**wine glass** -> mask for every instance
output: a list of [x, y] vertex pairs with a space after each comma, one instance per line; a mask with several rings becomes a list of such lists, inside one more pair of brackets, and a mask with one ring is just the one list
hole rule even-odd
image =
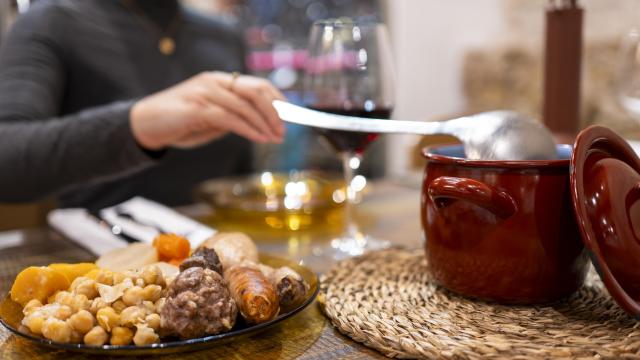
[[[348, 19], [342, 18], [314, 22], [310, 34], [307, 65], [305, 70], [303, 99], [305, 106], [318, 110], [337, 114], [363, 117], [389, 119], [394, 103], [394, 80], [389, 37], [385, 25], [378, 23], [361, 23]], [[360, 165], [360, 161], [368, 145], [377, 138], [379, 134], [340, 131], [315, 128], [329, 142], [342, 159], [346, 188], [345, 215], [345, 230], [341, 236], [331, 241], [333, 259], [338, 259], [361, 254], [365, 251], [387, 247], [390, 243], [363, 234], [357, 226], [354, 216], [354, 207], [357, 193], [352, 184], [354, 176]]]

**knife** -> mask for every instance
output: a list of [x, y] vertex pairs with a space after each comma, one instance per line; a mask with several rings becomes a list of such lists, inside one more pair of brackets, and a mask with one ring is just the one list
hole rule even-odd
[[399, 120], [392, 120], [368, 118], [364, 118], [334, 114], [313, 110], [292, 104], [288, 102], [278, 100], [274, 100], [273, 105], [278, 113], [279, 117], [284, 121], [291, 123], [319, 128], [356, 132], [378, 133], [416, 134], [427, 135], [438, 133], [442, 133], [441, 124], [437, 122], [426, 122]]

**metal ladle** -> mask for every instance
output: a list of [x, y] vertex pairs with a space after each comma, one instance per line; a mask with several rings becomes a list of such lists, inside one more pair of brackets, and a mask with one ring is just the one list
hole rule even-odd
[[339, 115], [317, 111], [294, 105], [283, 101], [275, 100], [273, 104], [282, 120], [302, 125], [336, 130], [371, 133], [397, 133], [427, 135], [445, 134], [454, 136], [463, 143], [466, 157], [470, 159], [493, 160], [516, 160], [553, 159], [557, 158], [556, 144], [547, 128], [540, 123], [516, 112], [503, 110], [486, 112], [445, 121], [435, 122], [427, 122], [363, 118]]

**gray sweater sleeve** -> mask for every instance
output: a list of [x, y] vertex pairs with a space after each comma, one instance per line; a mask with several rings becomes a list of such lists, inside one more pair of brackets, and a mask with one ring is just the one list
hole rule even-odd
[[18, 20], [0, 48], [0, 202], [12, 202], [29, 201], [71, 188], [75, 185], [101, 181], [140, 170], [155, 163], [152, 157], [137, 145], [129, 124], [129, 114], [133, 101], [121, 101], [85, 110], [75, 114], [59, 116], [64, 95], [66, 68], [63, 49], [57, 46], [53, 39], [64, 34], [57, 33], [58, 29], [54, 24], [65, 14], [44, 14], [34, 8]]

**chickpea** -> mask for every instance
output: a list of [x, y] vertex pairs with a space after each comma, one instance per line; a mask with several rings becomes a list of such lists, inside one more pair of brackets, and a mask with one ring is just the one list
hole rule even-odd
[[110, 343], [112, 345], [126, 345], [130, 344], [133, 338], [134, 334], [132, 330], [128, 328], [124, 327], [115, 327], [112, 332]]
[[161, 286], [157, 285], [147, 285], [143, 290], [143, 296], [145, 300], [148, 300], [154, 302], [158, 300], [161, 296], [162, 294], [162, 290]]
[[21, 333], [28, 334], [30, 333], [30, 329], [26, 326], [22, 324], [19, 324], [17, 330]]
[[111, 305], [114, 310], [118, 313], [120, 313], [128, 306], [121, 300], [117, 300]]
[[51, 304], [47, 306], [52, 306], [50, 312], [49, 311], [50, 316], [51, 316], [60, 320], [65, 320], [69, 318], [73, 313], [72, 309], [68, 306], [65, 305]]
[[113, 285], [121, 283], [126, 279], [126, 275], [124, 273], [118, 272], [114, 272], [113, 275]]
[[32, 333], [40, 335], [42, 334], [42, 328], [45, 321], [43, 314], [37, 312], [33, 312], [22, 319], [22, 324], [26, 326]]
[[144, 280], [147, 285], [155, 284], [160, 286], [164, 285], [164, 279], [161, 269], [156, 265], [151, 265], [142, 269], [141, 276]]
[[[77, 283], [73, 290], [74, 294], [80, 294], [85, 295], [89, 300], [93, 299], [99, 295], [96, 286], [96, 281], [88, 278], [80, 277], [75, 280], [74, 283], [79, 279], [83, 279]], [[72, 286], [73, 288], [73, 283]]]
[[133, 336], [133, 341], [135, 345], [140, 346], [156, 343], [160, 341], [159, 337], [152, 328], [143, 325], [138, 326], [134, 338]]
[[76, 294], [67, 305], [68, 306], [73, 310], [71, 311], [77, 312], [81, 310], [86, 310], [90, 309], [91, 304], [91, 300], [88, 299], [86, 295], [80, 294]]
[[135, 285], [140, 287], [144, 287], [145, 285], [145, 283], [143, 279], [141, 278], [137, 278], [135, 281]]
[[114, 284], [114, 274], [112, 271], [102, 269], [97, 275], [95, 281], [98, 283], [108, 285], [110, 286]]
[[87, 277], [83, 276], [78, 276], [72, 281], [70, 286], [69, 287], [69, 292], [74, 292], [78, 285], [86, 279], [88, 279]]
[[95, 346], [102, 346], [108, 341], [109, 337], [106, 331], [100, 326], [94, 326], [90, 331], [86, 333], [83, 340], [85, 344]]
[[138, 272], [131, 270], [125, 271], [125, 277], [129, 279], [135, 284], [140, 275]]
[[73, 295], [71, 292], [65, 291], [60, 291], [55, 294], [54, 301], [56, 303], [66, 305], [67, 302], [71, 302]]
[[145, 310], [146, 314], [150, 314], [155, 313], [155, 306], [153, 302], [149, 301], [143, 301], [141, 305], [138, 305]]
[[74, 313], [72, 311], [68, 306], [58, 304], [57, 302], [52, 304], [48, 304], [41, 307], [34, 311], [34, 313], [38, 313], [42, 316], [46, 318], [53, 317], [57, 318], [61, 320], [65, 320]]
[[151, 314], [150, 314], [145, 317], [145, 321], [146, 325], [156, 331], [158, 331], [160, 327], [160, 323], [161, 319], [159, 314], [155, 313]]
[[79, 312], [73, 315], [67, 320], [73, 329], [83, 335], [85, 334], [93, 328], [95, 324], [95, 320], [93, 316], [89, 311], [85, 310], [80, 310]]
[[155, 284], [157, 278], [157, 274], [155, 270], [157, 266], [153, 265], [145, 267], [141, 271], [140, 276], [144, 281], [147, 284]]
[[88, 309], [91, 304], [86, 295], [78, 294], [74, 294], [64, 291], [66, 292], [60, 292], [57, 296], [56, 294], [55, 303], [62, 305], [68, 306], [74, 313], [82, 309]]
[[127, 288], [126, 289], [130, 288], [134, 286], [134, 281], [130, 278], [126, 277], [128, 278], [125, 278], [119, 283], [122, 284], [123, 288]]
[[136, 305], [141, 303], [144, 299], [144, 292], [142, 287], [138, 286], [135, 286], [126, 290], [125, 290], [124, 294], [122, 297], [123, 302], [127, 305], [130, 306]]
[[164, 288], [166, 287], [167, 283], [162, 273], [162, 271], [156, 280], [156, 285], [158, 285]]
[[89, 310], [93, 315], [96, 315], [98, 311], [99, 310], [103, 308], [108, 306], [108, 305], [101, 297], [97, 297], [92, 300]]
[[26, 315], [30, 314], [31, 313], [37, 309], [43, 306], [43, 305], [40, 301], [36, 299], [32, 299], [24, 306], [23, 310], [23, 314]]
[[131, 306], [126, 308], [121, 312], [120, 317], [120, 322], [119, 322], [121, 326], [133, 326], [138, 323], [144, 320], [146, 313], [144, 309], [140, 307], [136, 306]]
[[117, 314], [113, 308], [107, 306], [98, 310], [96, 316], [99, 325], [107, 331], [112, 331], [117, 325], [120, 320], [120, 316]]
[[156, 301], [155, 304], [155, 308], [157, 313], [159, 313], [161, 312], [164, 305], [166, 301], [166, 297], [162, 297]]
[[46, 338], [52, 340], [56, 342], [65, 343], [69, 343], [71, 339], [71, 333], [72, 331], [71, 326], [64, 321], [51, 317], [46, 320], [42, 326], [42, 335]]
[[75, 330], [72, 330], [71, 332], [70, 339], [70, 343], [82, 343], [83, 341], [83, 334]]

